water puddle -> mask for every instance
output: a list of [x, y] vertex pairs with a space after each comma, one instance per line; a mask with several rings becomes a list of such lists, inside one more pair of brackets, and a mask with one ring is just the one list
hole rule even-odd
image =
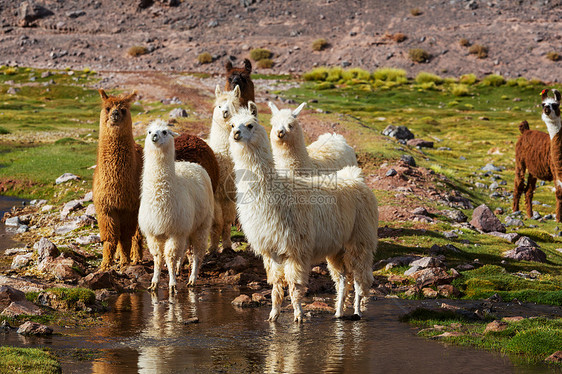
[[[81, 373], [168, 373], [181, 372], [276, 373], [280, 372], [301, 373], [317, 372], [336, 373], [345, 372], [360, 373], [547, 373], [553, 370], [543, 366], [515, 366], [508, 358], [501, 355], [462, 347], [450, 346], [416, 336], [414, 329], [396, 319], [418, 301], [410, 300], [386, 299], [371, 301], [365, 317], [359, 321], [336, 320], [329, 314], [316, 315], [299, 327], [292, 322], [292, 312], [282, 313], [278, 323], [266, 322], [270, 307], [243, 309], [233, 307], [230, 301], [241, 293], [233, 287], [201, 287], [182, 291], [170, 302], [162, 290], [157, 299], [147, 292], [120, 295], [110, 301], [111, 311], [102, 316], [103, 326], [80, 329], [55, 328], [56, 335], [46, 338], [21, 337], [14, 332], [0, 335], [0, 345], [30, 346], [47, 346], [62, 358], [64, 372]], [[82, 351], [82, 361], [70, 352]], [[192, 317], [198, 317], [199, 323], [187, 323]]]

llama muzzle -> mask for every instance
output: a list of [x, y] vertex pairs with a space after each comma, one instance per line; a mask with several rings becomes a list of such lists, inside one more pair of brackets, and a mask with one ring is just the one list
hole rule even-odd
[[241, 139], [241, 132], [242, 131], [238, 130], [234, 132], [233, 137], [234, 140], [237, 141]]

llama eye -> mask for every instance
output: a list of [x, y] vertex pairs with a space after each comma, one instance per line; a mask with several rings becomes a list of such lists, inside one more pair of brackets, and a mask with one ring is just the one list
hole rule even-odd
[[125, 115], [126, 113], [126, 109], [121, 109], [122, 114]]
[[148, 133], [149, 134], [153, 133], [149, 130]]
[[105, 112], [109, 113], [110, 112], [110, 108], [109, 107], [104, 109], [107, 111]]
[[294, 128], [293, 127], [293, 125], [289, 124], [288, 127], [290, 129]]
[[544, 109], [545, 105], [543, 102], [541, 105]]
[[252, 124], [248, 124], [247, 127], [247, 128], [252, 129], [253, 127], [253, 125]]
[[162, 132], [164, 136], [167, 136], [167, 131], [165, 130]]
[[234, 124], [231, 124], [231, 128], [234, 128]]

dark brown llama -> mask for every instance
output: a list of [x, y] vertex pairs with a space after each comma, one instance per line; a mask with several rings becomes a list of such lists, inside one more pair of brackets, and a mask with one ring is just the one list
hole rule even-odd
[[219, 166], [217, 160], [213, 151], [207, 143], [202, 139], [194, 135], [184, 133], [174, 139], [176, 152], [175, 157], [177, 161], [187, 161], [200, 164], [207, 172], [212, 182], [213, 192], [216, 192], [219, 181]]
[[251, 79], [251, 75], [252, 67], [251, 63], [248, 59], [244, 59], [244, 68], [234, 68], [231, 62], [229, 61], [225, 64], [226, 72], [226, 80], [225, 89], [228, 91], [232, 91], [238, 85], [241, 93], [240, 98], [240, 105], [243, 107], [247, 107], [249, 101], [255, 102], [254, 84]]

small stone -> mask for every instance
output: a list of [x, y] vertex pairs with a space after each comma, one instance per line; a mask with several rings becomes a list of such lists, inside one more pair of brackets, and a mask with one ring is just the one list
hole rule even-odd
[[54, 332], [53, 331], [50, 327], [34, 322], [28, 321], [21, 325], [17, 331], [18, 334], [27, 335], [50, 335]]
[[546, 362], [557, 363], [562, 363], [562, 350], [560, 350], [555, 352], [545, 359]]
[[446, 285], [441, 285], [437, 286], [439, 295], [440, 295], [446, 298], [455, 297], [456, 297], [460, 296], [460, 292], [457, 288], [452, 285], [448, 284], [444, 284]]
[[10, 256], [20, 254], [24, 254], [28, 252], [29, 250], [28, 248], [24, 247], [22, 248], [10, 248], [5, 250], [4, 253], [5, 256]]
[[442, 263], [438, 258], [432, 257], [424, 257], [410, 263], [410, 266], [414, 267], [418, 267], [420, 269], [424, 269], [430, 267], [439, 267], [443, 264]]
[[520, 237], [520, 235], [516, 233], [505, 233], [494, 231], [493, 231], [486, 234], [491, 235], [502, 238], [510, 242], [511, 243], [515, 243]]
[[480, 231], [487, 232], [496, 231], [505, 233], [506, 230], [499, 220], [490, 209], [487, 205], [483, 204], [473, 210], [473, 216], [470, 224]]
[[542, 218], [542, 216], [539, 212], [535, 211], [534, 211], [532, 216], [531, 219], [536, 220], [538, 220]]
[[169, 114], [169, 118], [184, 118], [188, 117], [188, 113], [185, 109], [181, 108], [176, 108], [172, 110], [171, 110]]
[[515, 316], [513, 317], [506, 317], [502, 318], [502, 321], [510, 323], [519, 322], [525, 319], [521, 316]]
[[504, 214], [504, 212], [503, 208], [499, 207], [497, 207], [494, 211], [494, 212], [496, 215], [500, 215]]
[[94, 290], [112, 288], [113, 286], [111, 272], [97, 272], [95, 273], [91, 273], [86, 276], [79, 281], [79, 284], [84, 287]]
[[414, 157], [410, 155], [402, 155], [400, 159], [400, 160], [404, 162], [408, 165], [414, 167], [416, 166], [416, 163]]
[[93, 201], [93, 193], [94, 192], [90, 191], [89, 192], [85, 194], [85, 195], [81, 200], [82, 203], [86, 202], [90, 202]]
[[61, 213], [61, 218], [66, 218], [70, 213], [78, 210], [82, 208], [83, 207], [80, 200], [74, 200], [65, 204], [62, 209], [60, 215]]
[[426, 288], [422, 288], [422, 293], [425, 298], [435, 298], [438, 296], [438, 292], [435, 290], [431, 288], [425, 287]]
[[16, 217], [11, 217], [5, 220], [5, 226], [13, 227], [17, 227], [21, 225], [22, 223], [19, 216], [14, 216]]
[[28, 266], [32, 261], [32, 259], [33, 253], [28, 253], [26, 254], [18, 255], [13, 258], [10, 269], [19, 269]]
[[239, 271], [244, 269], [248, 266], [248, 262], [246, 259], [239, 255], [235, 257], [230, 261], [222, 266], [226, 269], [232, 269], [236, 271]]
[[404, 272], [404, 275], [407, 276], [411, 276], [415, 273], [419, 271], [421, 268], [417, 266], [414, 266]]
[[330, 313], [330, 314], [335, 312], [335, 309], [324, 302], [320, 301], [313, 301], [313, 302], [304, 306], [305, 311], [310, 311], [321, 312]]
[[531, 247], [540, 248], [540, 246], [534, 241], [528, 237], [526, 236], [521, 236], [517, 241], [515, 244], [519, 247]]
[[91, 204], [87, 206], [85, 212], [86, 215], [94, 217], [95, 215], [96, 217], [96, 212], [95, 205], [93, 204]]
[[44, 260], [48, 257], [57, 257], [60, 253], [56, 246], [52, 242], [47, 239], [43, 237], [39, 241], [35, 243], [33, 247], [36, 252], [38, 256], [38, 262], [42, 262]]
[[252, 300], [248, 295], [242, 294], [237, 297], [231, 302], [234, 306], [243, 308], [246, 307], [250, 307], [254, 306], [254, 302]]
[[503, 331], [508, 328], [508, 323], [506, 322], [499, 321], [495, 320], [497, 321], [490, 322], [486, 327], [483, 333], [486, 334], [490, 332], [498, 332]]
[[21, 300], [13, 302], [0, 313], [4, 316], [15, 317], [22, 315], [40, 315], [44, 312], [41, 309], [31, 302], [27, 300]]
[[399, 126], [389, 125], [383, 130], [382, 134], [386, 136], [393, 137], [397, 139], [403, 140], [407, 140], [414, 139], [414, 134], [405, 126]]
[[464, 333], [456, 331], [451, 331], [453, 332], [445, 332], [441, 334], [436, 336], [436, 338], [441, 338], [454, 337], [463, 336], [464, 334]]
[[57, 185], [72, 180], [77, 180], [81, 179], [77, 176], [71, 173], [64, 173], [64, 174], [57, 178], [55, 182]]
[[497, 182], [493, 182], [489, 187], [490, 190], [495, 191], [498, 187], [499, 189], [499, 184]]
[[407, 141], [407, 145], [412, 147], [427, 148], [433, 148], [434, 146], [434, 142], [428, 141], [421, 139], [411, 139]]
[[453, 231], [446, 231], [442, 233], [445, 238], [453, 239], [458, 238], [458, 235]]
[[267, 301], [266, 297], [261, 293], [253, 293], [252, 296], [252, 301], [258, 304], [265, 304]]
[[92, 234], [91, 235], [85, 236], [83, 236], [76, 238], [76, 243], [80, 244], [81, 245], [87, 245], [91, 244], [100, 243], [101, 241], [100, 235]]
[[489, 163], [490, 164], [486, 164], [483, 168], [482, 166], [481, 170], [486, 171], [500, 172], [504, 169], [502, 169], [499, 167], [494, 166], [493, 164]]
[[525, 225], [523, 221], [519, 219], [512, 218], [511, 216], [507, 216], [505, 219], [505, 224], [506, 226], [510, 226], [521, 227]]
[[183, 322], [184, 324], [185, 325], [191, 324], [195, 324], [199, 323], [199, 318], [197, 317], [192, 317], [187, 319]]
[[468, 218], [462, 211], [458, 210], [446, 210], [441, 212], [444, 216], [450, 219], [455, 222], [459, 223], [466, 222]]
[[420, 207], [416, 208], [411, 212], [412, 214], [425, 216], [429, 215], [428, 211], [423, 207]]
[[541, 250], [535, 247], [518, 247], [518, 248], [508, 251], [503, 254], [503, 257], [508, 258], [519, 261], [530, 261], [539, 262], [543, 263], [546, 262], [546, 254]]
[[389, 169], [386, 173], [386, 176], [389, 177], [395, 176], [397, 173], [398, 172], [394, 169], [393, 168]]

